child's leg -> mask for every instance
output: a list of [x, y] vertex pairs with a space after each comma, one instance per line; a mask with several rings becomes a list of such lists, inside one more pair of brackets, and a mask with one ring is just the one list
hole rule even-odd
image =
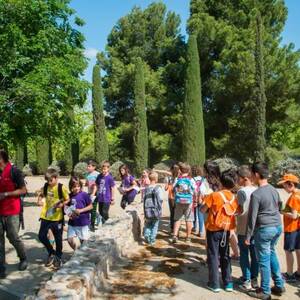
[[178, 235], [181, 223], [181, 218], [184, 214], [184, 212], [183, 208], [181, 204], [176, 204], [174, 214], [174, 225], [173, 236], [177, 237]]
[[221, 232], [217, 232], [207, 231], [207, 261], [208, 265], [209, 281], [208, 283], [210, 287], [215, 288], [219, 288], [219, 245], [221, 238], [219, 237], [220, 233]]
[[49, 241], [48, 236], [48, 232], [51, 227], [51, 222], [50, 222], [46, 220], [41, 220], [41, 222], [38, 237], [40, 241], [45, 247], [47, 251], [49, 256], [52, 254], [55, 254], [55, 251], [52, 246], [50, 242]]
[[173, 233], [174, 225], [174, 204], [172, 199], [168, 199], [170, 214], [170, 229]]
[[239, 251], [237, 238], [236, 234], [234, 230], [231, 230], [230, 233], [230, 245], [233, 252], [233, 256], [236, 258], [240, 257], [239, 256]]
[[193, 222], [191, 221], [187, 221], [186, 224], [186, 238], [190, 238], [193, 226]]
[[201, 207], [199, 206], [197, 207], [198, 213], [198, 221], [199, 231], [199, 235], [202, 236], [204, 235], [204, 214], [200, 211]]
[[153, 243], [155, 243], [156, 238], [159, 226], [159, 220], [152, 220], [152, 224], [150, 225], [152, 225], [151, 232], [150, 242]]
[[193, 223], [195, 219], [194, 210], [191, 203], [191, 205], [186, 205], [184, 212], [186, 224], [186, 238], [189, 238], [191, 234], [193, 226]]
[[[220, 246], [222, 245], [219, 246], [220, 256], [220, 261], [222, 277], [223, 283], [225, 286], [230, 283], [232, 283], [231, 268], [231, 264], [229, 250], [229, 239], [230, 233], [228, 232], [226, 232], [226, 242], [224, 247]], [[220, 232], [223, 237], [224, 232]]]
[[197, 228], [198, 215], [198, 211], [197, 207], [194, 207], [193, 209], [194, 219], [192, 229], [192, 231], [196, 232]]
[[71, 248], [75, 251], [78, 247], [77, 238], [75, 237], [70, 237], [72, 238], [68, 238], [68, 242]]
[[63, 226], [62, 222], [58, 222], [60, 221], [56, 222], [52, 222], [53, 224], [52, 223], [51, 229], [53, 233], [55, 239], [56, 249], [55, 253], [57, 257], [61, 259], [62, 255], [63, 242], [62, 241], [63, 230]]
[[93, 208], [91, 214], [91, 227], [94, 228], [95, 226], [96, 216], [97, 210], [97, 206], [98, 202], [96, 198], [93, 203]]
[[293, 270], [294, 260], [293, 252], [286, 250], [285, 249], [286, 258], [287, 272], [290, 276], [291, 275], [293, 274]]
[[48, 230], [48, 236], [47, 234], [48, 238], [48, 239], [51, 245], [53, 246], [55, 244], [55, 240], [53, 234], [51, 230]]
[[147, 243], [150, 243], [151, 229], [151, 220], [147, 219], [145, 219], [144, 230], [144, 237]]
[[251, 262], [251, 268], [250, 266], [251, 272], [251, 279], [257, 279], [259, 272], [259, 268], [256, 254], [255, 250], [254, 239], [253, 236], [250, 241], [250, 246], [249, 246]]
[[244, 281], [250, 281], [251, 279], [250, 265], [249, 258], [249, 246], [245, 245], [245, 236], [243, 235], [238, 235], [238, 243], [240, 251], [240, 265]]
[[297, 274], [299, 274], [300, 276], [300, 250], [296, 250], [295, 253], [296, 251], [297, 265]]
[[[102, 202], [104, 203], [99, 203], [99, 212], [102, 218], [102, 223], [104, 224], [109, 218], [109, 213], [110, 203], [108, 203]], [[100, 208], [101, 205], [101, 210]]]

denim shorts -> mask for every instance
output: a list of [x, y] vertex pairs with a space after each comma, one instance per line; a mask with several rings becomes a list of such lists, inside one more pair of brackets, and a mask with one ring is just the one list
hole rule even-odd
[[292, 252], [292, 251], [296, 250], [300, 250], [300, 230], [292, 232], [285, 232], [284, 235], [284, 250]]

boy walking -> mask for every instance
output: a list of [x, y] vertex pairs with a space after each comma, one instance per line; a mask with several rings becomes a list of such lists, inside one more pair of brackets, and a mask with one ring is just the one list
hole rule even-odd
[[93, 208], [91, 212], [91, 228], [90, 226], [91, 231], [95, 231], [95, 225], [97, 213], [97, 209], [98, 201], [96, 200], [96, 196], [91, 195], [93, 194], [93, 193], [97, 178], [100, 173], [97, 170], [96, 172], [97, 164], [95, 161], [91, 160], [90, 160], [87, 167], [86, 185], [88, 188], [88, 193], [91, 197], [91, 201], [93, 202]]
[[[285, 208], [282, 212], [284, 219], [284, 248], [286, 256], [287, 272], [283, 274], [286, 282], [295, 282], [297, 279], [300, 280], [300, 218], [300, 191], [296, 188], [299, 183], [299, 178], [292, 174], [285, 174], [282, 178], [278, 183], [278, 185], [282, 185], [287, 193], [291, 194], [285, 206]], [[293, 252], [295, 251], [297, 259], [297, 271], [293, 274], [294, 257]]]
[[[62, 264], [62, 251], [63, 245], [62, 240], [64, 220], [63, 209], [64, 205], [69, 202], [69, 197], [67, 188], [60, 183], [58, 183], [58, 174], [56, 170], [51, 168], [47, 170], [45, 176], [45, 180], [47, 181], [42, 189], [42, 193], [39, 195], [37, 204], [40, 206], [43, 206], [40, 218], [41, 223], [39, 232], [38, 236], [40, 241], [45, 247], [48, 253], [48, 257], [45, 265], [50, 268], [53, 264], [54, 268], [59, 268]], [[49, 229], [52, 232], [55, 240], [56, 247], [55, 251], [48, 238], [48, 233]], [[45, 198], [45, 202], [43, 202], [43, 198]]]
[[155, 172], [150, 172], [149, 176], [150, 184], [148, 187], [146, 187], [143, 201], [144, 205], [145, 224], [144, 229], [144, 237], [146, 242], [152, 246], [155, 244], [159, 223], [160, 218], [162, 214], [162, 204], [163, 200], [162, 195], [162, 191], [161, 186], [157, 185], [158, 179], [158, 174]]
[[[248, 211], [250, 200], [251, 194], [257, 189], [252, 185], [251, 174], [251, 169], [247, 166], [241, 166], [238, 171], [239, 185], [241, 187], [237, 194], [238, 203], [240, 212], [237, 218], [237, 227], [238, 243], [240, 251], [240, 265], [242, 272], [242, 282], [240, 288], [247, 291], [258, 288], [257, 279], [259, 270], [258, 269], [258, 264], [256, 256], [253, 236], [250, 240], [250, 245], [245, 245], [246, 235], [246, 231], [248, 215]], [[250, 260], [248, 259], [250, 254]]]
[[193, 207], [193, 197], [195, 189], [195, 184], [194, 180], [190, 177], [191, 169], [189, 165], [185, 163], [181, 163], [179, 166], [181, 175], [175, 180], [174, 186], [175, 202], [174, 221], [175, 221], [174, 225], [174, 229], [173, 233], [172, 242], [175, 243], [178, 241], [178, 236], [179, 230], [181, 223], [181, 218], [185, 217], [184, 218], [186, 223], [186, 242], [191, 242], [190, 237], [193, 225], [194, 218]]
[[208, 209], [208, 215], [206, 223], [207, 251], [207, 256], [209, 279], [207, 286], [210, 290], [216, 293], [220, 291], [219, 278], [219, 265], [221, 266], [222, 278], [225, 291], [229, 292], [233, 292], [233, 287], [231, 271], [231, 264], [229, 250], [229, 246], [230, 230], [235, 229], [235, 220], [234, 215], [238, 208], [237, 200], [230, 190], [235, 186], [236, 174], [234, 171], [229, 170], [222, 173], [220, 179], [221, 187], [220, 191], [213, 192], [204, 198], [204, 204], [201, 210], [204, 214]]
[[[249, 295], [255, 298], [266, 300], [271, 299], [271, 292], [276, 295], [280, 296], [285, 291], [284, 282], [281, 275], [279, 262], [276, 253], [275, 247], [282, 232], [281, 218], [280, 214], [281, 202], [279, 194], [277, 190], [273, 186], [268, 183], [269, 172], [268, 165], [265, 163], [261, 162], [252, 164], [252, 175], [254, 183], [258, 185], [258, 188], [252, 194], [248, 214], [248, 223], [246, 231], [246, 236], [245, 245], [250, 246], [251, 237], [254, 235], [254, 241], [261, 278], [261, 287], [255, 291], [250, 291]], [[275, 285], [274, 287], [270, 288], [270, 282], [271, 274]]]
[[114, 204], [115, 194], [115, 182], [113, 177], [109, 172], [110, 168], [110, 164], [108, 161], [104, 161], [101, 166], [101, 168], [102, 172], [98, 175], [93, 189], [92, 195], [94, 196], [97, 194], [96, 200], [99, 204], [99, 213], [102, 219], [102, 223], [104, 224], [109, 218], [109, 209], [111, 204]]

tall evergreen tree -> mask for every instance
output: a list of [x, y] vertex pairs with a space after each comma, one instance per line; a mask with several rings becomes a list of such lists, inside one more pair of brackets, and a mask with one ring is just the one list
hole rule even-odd
[[135, 66], [134, 94], [135, 99], [134, 104], [134, 152], [135, 170], [137, 174], [141, 174], [141, 173], [148, 165], [148, 135], [147, 120], [145, 100], [145, 86], [144, 77], [143, 62], [141, 58], [137, 58]]
[[265, 92], [264, 71], [263, 47], [263, 43], [262, 30], [263, 30], [262, 21], [260, 13], [257, 13], [256, 20], [256, 37], [255, 60], [255, 77], [256, 85], [254, 94], [255, 100], [256, 113], [254, 115], [254, 130], [253, 141], [255, 145], [253, 158], [257, 161], [263, 161], [265, 158], [266, 141], [265, 137], [266, 129], [266, 106], [267, 100]]
[[36, 152], [37, 164], [38, 174], [44, 174], [51, 163], [51, 161], [49, 161], [51, 155], [49, 155], [49, 151], [50, 149], [48, 140], [44, 138], [37, 138], [36, 141]]
[[94, 140], [95, 154], [95, 158], [100, 164], [100, 162], [109, 158], [109, 154], [108, 143], [106, 135], [105, 120], [103, 110], [103, 96], [102, 91], [101, 80], [100, 67], [98, 63], [96, 63], [93, 69], [93, 76], [92, 99], [93, 114], [94, 128]]
[[197, 39], [196, 35], [190, 35], [188, 43], [187, 56], [185, 91], [183, 118], [182, 159], [191, 164], [203, 164], [205, 160], [205, 139], [203, 113], [201, 91], [200, 65], [197, 44]]

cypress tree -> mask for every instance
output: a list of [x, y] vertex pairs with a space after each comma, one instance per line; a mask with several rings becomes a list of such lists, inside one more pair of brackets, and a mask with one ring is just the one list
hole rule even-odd
[[93, 69], [93, 76], [92, 99], [93, 114], [94, 128], [94, 136], [95, 158], [98, 163], [109, 158], [109, 153], [107, 137], [106, 136], [105, 119], [103, 111], [103, 96], [102, 91], [101, 80], [100, 67], [98, 63], [96, 63]]
[[205, 131], [203, 118], [203, 114], [201, 90], [200, 63], [197, 45], [197, 36], [192, 34], [189, 38], [187, 49], [187, 58], [185, 86], [185, 95], [183, 113], [183, 126], [182, 149], [182, 159], [190, 164], [195, 165], [197, 164], [202, 165], [205, 160]]
[[44, 174], [51, 163], [51, 161], [49, 161], [50, 156], [49, 153], [50, 148], [48, 139], [42, 138], [37, 138], [36, 141], [36, 150], [37, 166], [38, 174]]
[[137, 174], [141, 174], [141, 173], [148, 165], [148, 135], [147, 120], [145, 100], [145, 87], [143, 66], [143, 62], [141, 58], [137, 58], [135, 68], [134, 93], [134, 154], [135, 170]]
[[256, 29], [256, 36], [255, 59], [255, 78], [256, 86], [254, 92], [255, 103], [255, 107], [256, 113], [253, 115], [254, 119], [254, 130], [253, 134], [254, 140], [254, 157], [253, 157], [255, 161], [263, 161], [265, 158], [265, 154], [266, 142], [265, 138], [266, 126], [266, 106], [267, 100], [265, 92], [264, 73], [263, 45], [263, 38], [262, 34], [263, 28], [261, 14], [257, 12], [255, 25]]

